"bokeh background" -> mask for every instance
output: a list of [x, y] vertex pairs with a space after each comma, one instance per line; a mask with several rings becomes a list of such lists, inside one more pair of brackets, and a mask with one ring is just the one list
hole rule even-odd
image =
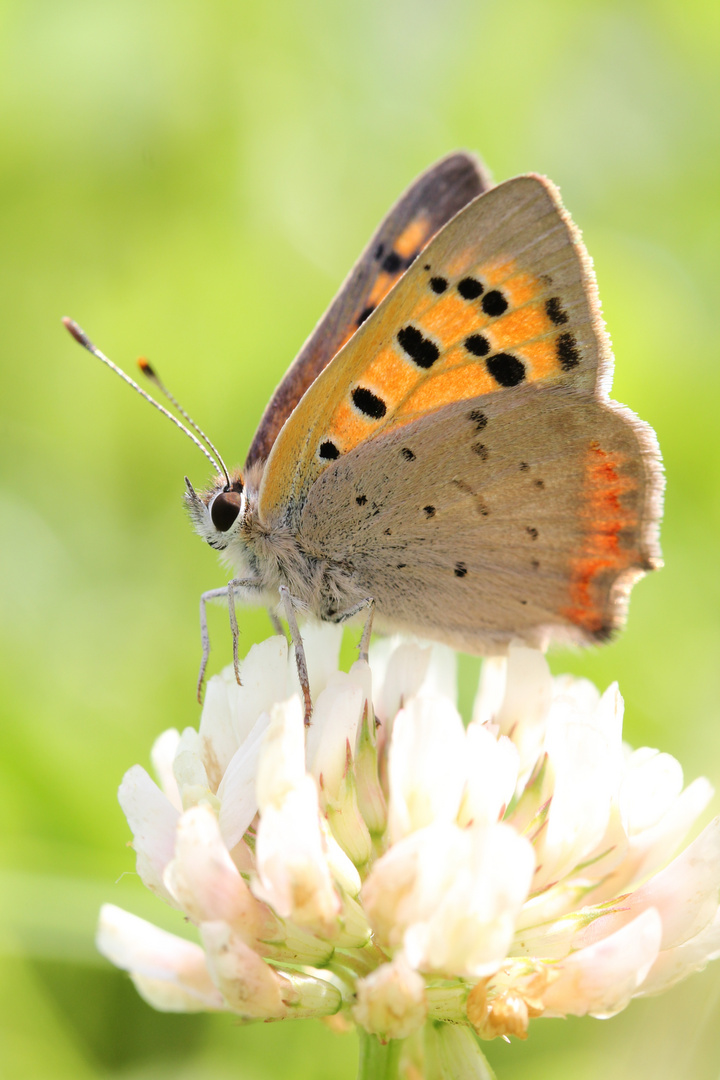
[[[163, 728], [197, 723], [198, 593], [225, 581], [213, 553], [192, 535], [180, 503], [184, 472], [201, 484], [208, 470], [196, 450], [67, 337], [58, 319], [70, 313], [123, 365], [145, 353], [230, 460], [241, 461], [268, 396], [387, 207], [419, 171], [456, 146], [479, 150], [498, 179], [537, 169], [557, 181], [593, 255], [617, 358], [614, 394], [656, 427], [669, 480], [662, 540], [667, 568], [637, 586], [625, 635], [601, 651], [552, 654], [553, 670], [584, 673], [603, 688], [616, 677], [626, 698], [626, 737], [677, 754], [689, 779], [703, 772], [720, 783], [720, 641], [718, 551], [720, 466], [718, 336], [720, 9], [712, 0], [367, 0], [363, 4], [328, 0], [4, 0], [0, 5], [0, 259], [2, 322], [0, 549], [2, 554], [0, 818], [0, 1073], [7, 1078], [351, 1078], [355, 1070], [356, 1040], [311, 1023], [240, 1027], [230, 1017], [156, 1015], [93, 949], [96, 908], [106, 899], [168, 926], [168, 912], [138, 885], [115, 790], [125, 768], [146, 760], [151, 741]], [[652, 1076], [709, 1080], [720, 1074], [720, 963], [659, 999], [635, 1003], [616, 1020], [534, 1021], [529, 1042], [487, 1046], [500, 1080]], [[213, 670], [230, 659], [226, 615], [213, 615]], [[269, 632], [265, 614], [248, 612], [241, 619], [244, 647]], [[478, 662], [462, 660], [463, 703], [470, 701]]]

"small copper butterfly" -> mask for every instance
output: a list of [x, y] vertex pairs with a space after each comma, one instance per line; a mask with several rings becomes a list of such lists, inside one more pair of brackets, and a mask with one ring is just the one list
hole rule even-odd
[[[630, 588], [640, 575], [660, 565], [658, 530], [663, 477], [653, 429], [609, 398], [613, 362], [589, 257], [553, 183], [538, 175], [522, 175], [493, 187], [476, 157], [455, 152], [420, 176], [388, 214], [275, 392], [255, 435], [244, 467], [222, 475], [202, 494], [188, 485], [186, 500], [196, 530], [234, 569], [233, 592], [245, 600], [274, 603], [281, 586], [299, 608], [323, 620], [340, 621], [372, 604], [379, 629], [414, 633], [476, 654], [502, 652], [513, 638], [542, 647], [553, 639], [584, 644], [605, 641], [624, 621]], [[69, 324], [76, 337], [90, 347], [81, 330]]]

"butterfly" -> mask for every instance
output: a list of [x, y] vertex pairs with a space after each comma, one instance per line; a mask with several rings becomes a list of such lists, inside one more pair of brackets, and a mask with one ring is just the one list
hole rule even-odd
[[552, 640], [589, 644], [607, 640], [624, 623], [631, 586], [640, 575], [661, 565], [658, 538], [663, 483], [658, 445], [652, 428], [609, 397], [614, 359], [603, 323], [591, 261], [553, 183], [538, 175], [522, 175], [494, 186], [476, 157], [461, 151], [438, 162], [414, 182], [382, 222], [326, 313], [275, 391], [255, 435], [243, 469], [224, 472], [202, 493], [189, 486], [185, 499], [196, 530], [232, 567], [231, 599], [275, 603], [280, 588], [294, 607], [335, 623], [372, 605], [378, 629], [411, 633], [477, 654], [501, 653], [514, 638], [543, 648]]

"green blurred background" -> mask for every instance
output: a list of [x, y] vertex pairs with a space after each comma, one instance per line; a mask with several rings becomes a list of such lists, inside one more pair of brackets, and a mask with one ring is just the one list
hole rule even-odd
[[[553, 670], [582, 672], [603, 687], [617, 677], [625, 696], [627, 738], [679, 756], [689, 779], [703, 772], [720, 783], [718, 344], [719, 155], [718, 123], [720, 7], [700, 0], [543, 0], [369, 0], [365, 3], [201, 0], [6, 0], [0, 4], [2, 408], [2, 749], [0, 759], [0, 1073], [5, 1077], [349, 1078], [355, 1074], [355, 1040], [310, 1023], [240, 1028], [230, 1017], [156, 1015], [93, 950], [97, 905], [108, 899], [168, 926], [168, 913], [137, 882], [115, 791], [124, 769], [146, 759], [152, 738], [164, 728], [197, 723], [198, 593], [225, 580], [212, 552], [192, 535], [180, 503], [184, 472], [201, 484], [208, 470], [195, 450], [69, 339], [58, 320], [69, 313], [122, 365], [147, 354], [230, 460], [241, 461], [268, 396], [385, 210], [419, 171], [456, 146], [479, 150], [498, 179], [537, 169], [557, 181], [594, 257], [617, 360], [614, 395], [656, 426], [669, 479], [662, 541], [667, 567], [635, 589], [627, 630], [617, 643], [598, 651], [553, 654]], [[490, 1043], [488, 1053], [502, 1080], [649, 1076], [714, 1080], [720, 1072], [720, 963], [658, 1000], [637, 1002], [615, 1020], [534, 1021], [527, 1044]], [[213, 670], [230, 658], [225, 615], [213, 612]], [[243, 646], [269, 632], [264, 614], [242, 616]], [[463, 701], [469, 701], [478, 663], [463, 661]]]

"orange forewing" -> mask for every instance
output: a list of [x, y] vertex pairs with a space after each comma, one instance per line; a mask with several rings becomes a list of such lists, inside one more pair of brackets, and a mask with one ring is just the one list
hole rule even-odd
[[431, 238], [461, 209], [491, 185], [479, 160], [471, 154], [459, 152], [450, 155], [430, 168], [415, 181], [391, 210], [376, 231], [330, 307], [304, 345], [268, 404], [247, 456], [245, 469], [267, 459], [278, 433], [309, 386], [383, 300]]
[[499, 186], [475, 200], [436, 237], [372, 315], [307, 392], [276, 443], [264, 475], [260, 496], [261, 516], [289, 515], [328, 463], [366, 440], [452, 402], [496, 392], [520, 382], [576, 383], [593, 390], [599, 361], [609, 362], [609, 351], [594, 304], [594, 285], [578, 235], [562, 210], [555, 187], [540, 177], [520, 177]]

